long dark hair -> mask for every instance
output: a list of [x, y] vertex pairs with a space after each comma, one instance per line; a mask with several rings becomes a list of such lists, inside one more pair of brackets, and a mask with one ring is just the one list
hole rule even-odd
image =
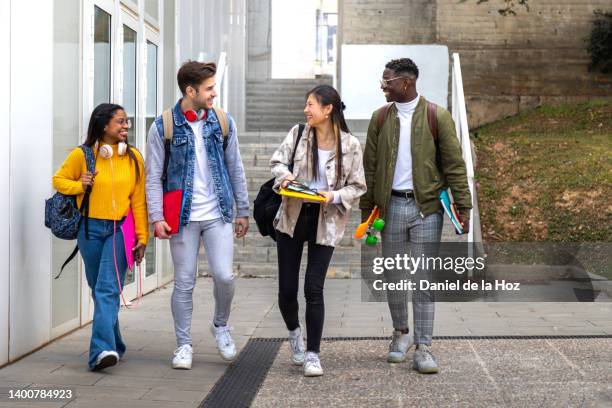
[[[108, 103], [101, 103], [93, 111], [90, 118], [87, 133], [87, 137], [84, 143], [87, 146], [93, 147], [98, 141], [101, 141], [105, 133], [104, 127], [105, 128], [118, 110], [125, 110], [121, 105]], [[140, 176], [140, 171], [136, 157], [132, 150], [132, 148], [126, 139], [127, 149], [127, 153], [134, 164], [136, 175], [136, 180], [139, 180]]]
[[[343, 112], [345, 106], [335, 88], [329, 85], [318, 85], [306, 94], [306, 100], [310, 95], [314, 95], [320, 105], [325, 106], [332, 105], [331, 117], [332, 125], [336, 139], [336, 163], [337, 167], [336, 174], [336, 187], [338, 187], [342, 176], [342, 151], [340, 130], [350, 134], [349, 129], [345, 120]], [[311, 151], [311, 155], [313, 164], [312, 166], [314, 179], [318, 179], [318, 147], [316, 135], [316, 129], [313, 128], [313, 142]]]

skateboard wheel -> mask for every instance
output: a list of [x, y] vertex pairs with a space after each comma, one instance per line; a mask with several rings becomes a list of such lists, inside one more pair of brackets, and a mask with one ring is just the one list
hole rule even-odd
[[373, 246], [377, 244], [379, 238], [373, 235], [368, 235], [366, 239], [366, 244], [369, 245]]
[[373, 229], [377, 230], [378, 231], [382, 231], [385, 225], [385, 221], [383, 219], [379, 218], [378, 218], [376, 219], [375, 219], [372, 225]]

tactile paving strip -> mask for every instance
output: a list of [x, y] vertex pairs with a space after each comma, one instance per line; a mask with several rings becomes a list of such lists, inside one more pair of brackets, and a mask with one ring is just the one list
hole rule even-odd
[[[277, 355], [282, 343], [287, 338], [251, 338], [243, 349], [234, 363], [232, 363], [201, 404], [200, 407], [249, 407], [253, 401], [265, 379]], [[612, 338], [612, 335], [605, 335], [519, 335], [485, 336], [434, 336], [433, 340], [523, 340], [546, 339], [603, 339]], [[389, 336], [374, 336], [372, 337], [327, 337], [322, 340], [324, 341], [388, 340]]]

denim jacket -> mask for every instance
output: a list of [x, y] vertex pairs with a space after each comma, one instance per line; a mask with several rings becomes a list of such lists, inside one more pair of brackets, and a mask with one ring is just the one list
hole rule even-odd
[[[147, 143], [147, 154], [145, 163], [146, 173], [146, 191], [149, 213], [149, 222], [153, 223], [164, 219], [163, 214], [163, 192], [183, 189], [183, 198], [180, 217], [180, 226], [186, 226], [189, 222], [192, 202], [195, 167], [195, 136], [181, 109], [179, 100], [173, 108], [173, 133], [166, 181], [162, 183], [161, 178], [163, 170], [165, 151], [165, 145], [162, 116], [157, 117], [149, 131]], [[236, 200], [236, 217], [245, 217], [249, 215], [248, 193], [245, 174], [239, 150], [237, 133], [234, 121], [228, 114], [229, 131], [226, 149], [223, 148], [223, 139], [220, 124], [212, 108], [207, 113], [202, 134], [207, 155], [209, 171], [217, 198], [218, 206], [224, 222], [231, 223], [233, 216], [233, 204]]]

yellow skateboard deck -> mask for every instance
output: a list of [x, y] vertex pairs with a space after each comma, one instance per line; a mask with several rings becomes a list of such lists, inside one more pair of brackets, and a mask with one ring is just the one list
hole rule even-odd
[[290, 197], [310, 200], [320, 202], [325, 202], [326, 198], [322, 196], [292, 191], [287, 190], [283, 188], [281, 188], [279, 194], [285, 196]]

